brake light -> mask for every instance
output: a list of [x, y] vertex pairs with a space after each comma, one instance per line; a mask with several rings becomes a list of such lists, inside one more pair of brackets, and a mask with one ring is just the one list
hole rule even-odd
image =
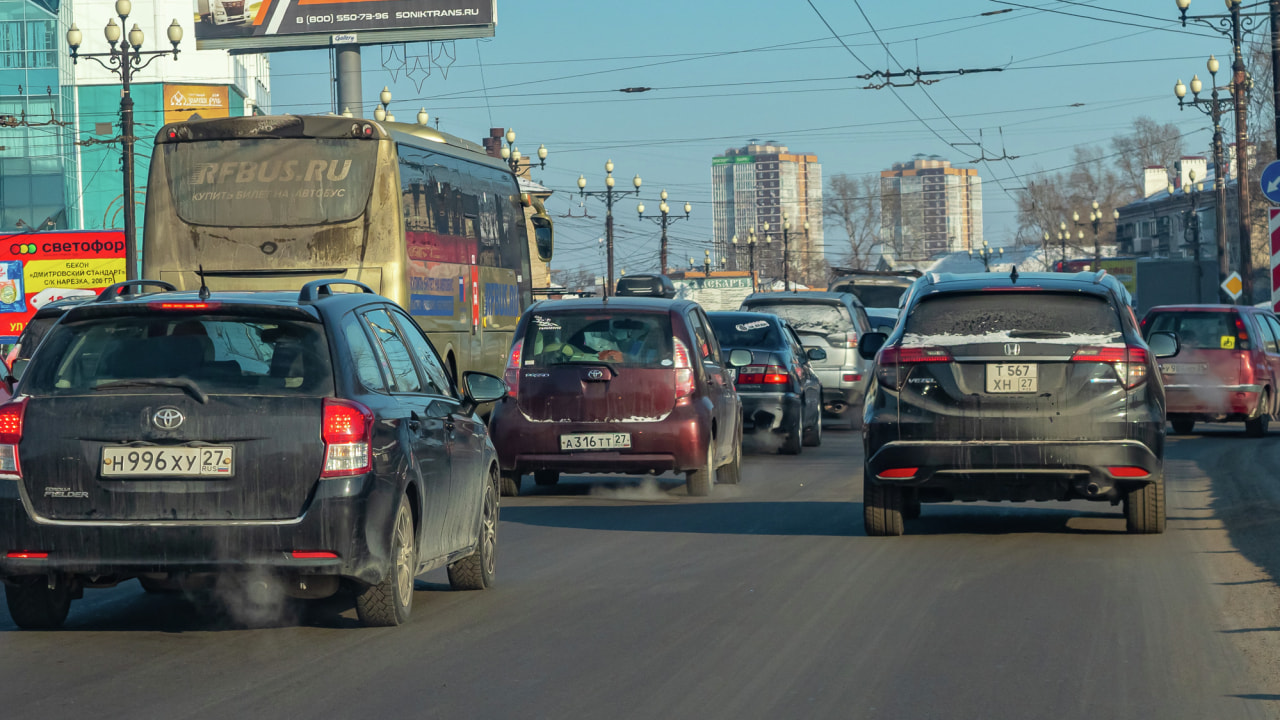
[[328, 551], [303, 551], [295, 550], [290, 552], [293, 559], [336, 559], [339, 557], [336, 553]]
[[1148, 356], [1145, 349], [1129, 346], [1085, 346], [1078, 349], [1070, 359], [1074, 362], [1097, 362], [1111, 365], [1119, 378], [1129, 390], [1134, 388], [1146, 380]]
[[324, 398], [323, 405], [322, 438], [325, 444], [325, 462], [321, 477], [336, 477], [354, 475], [369, 471], [372, 465], [371, 442], [373, 415], [368, 408], [356, 402], [332, 398]]
[[509, 359], [504, 374], [504, 379], [508, 387], [508, 396], [514, 398], [518, 396], [518, 388], [520, 376], [520, 366], [522, 351], [523, 339], [518, 339], [513, 345], [509, 354]]
[[1119, 478], [1136, 478], [1147, 477], [1150, 473], [1146, 470], [1140, 467], [1132, 466], [1116, 466], [1107, 468], [1108, 472], [1114, 477]]
[[11, 559], [48, 559], [48, 552], [38, 551], [20, 550], [18, 551], [11, 551], [6, 554], [6, 558]]
[[216, 302], [152, 302], [148, 304], [148, 308], [154, 310], [210, 310], [219, 308], [222, 303]]
[[908, 468], [893, 468], [884, 470], [877, 474], [877, 477], [884, 479], [908, 479], [913, 478], [916, 474], [919, 468], [912, 467]]
[[858, 346], [858, 335], [856, 331], [849, 331], [842, 333], [834, 333], [825, 337], [834, 347], [847, 349], [852, 348], [856, 349]]
[[25, 411], [28, 399], [24, 398], [11, 401], [0, 406], [0, 475], [21, 476], [18, 448], [23, 437]]
[[1241, 317], [1237, 314], [1235, 317], [1235, 324], [1237, 335], [1236, 349], [1248, 350], [1250, 346], [1248, 341], [1250, 340], [1246, 325]]
[[877, 357], [876, 375], [881, 384], [893, 389], [902, 389], [913, 365], [926, 363], [951, 362], [953, 358], [948, 350], [938, 347], [924, 347], [891, 345], [881, 349]]
[[738, 378], [737, 385], [744, 385], [779, 384], [784, 385], [789, 383], [791, 378], [785, 367], [774, 365], [754, 365], [744, 367]]
[[677, 400], [693, 395], [695, 386], [693, 371], [687, 346], [678, 338], [674, 338], [674, 347], [673, 354], [675, 373], [675, 396]]

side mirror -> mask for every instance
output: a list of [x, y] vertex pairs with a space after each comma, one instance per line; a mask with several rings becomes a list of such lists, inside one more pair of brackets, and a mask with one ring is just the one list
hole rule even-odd
[[547, 262], [552, 260], [554, 249], [554, 243], [553, 220], [544, 214], [536, 214], [531, 217], [531, 222], [534, 228], [536, 249], [540, 260]]
[[746, 366], [752, 364], [753, 356], [751, 350], [741, 349], [734, 349], [729, 352], [728, 364], [732, 368], [737, 368]]
[[507, 385], [501, 378], [477, 371], [468, 371], [463, 374], [462, 386], [464, 398], [463, 408], [466, 413], [473, 412], [479, 405], [498, 401], [504, 397], [508, 391]]
[[1176, 356], [1180, 351], [1180, 342], [1176, 334], [1169, 332], [1154, 332], [1147, 340], [1148, 347], [1156, 358], [1166, 358]]
[[828, 356], [825, 350], [819, 347], [812, 347], [807, 350], [806, 354], [809, 360], [816, 361], [825, 360]]
[[858, 345], [858, 353], [863, 359], [870, 360], [874, 359], [887, 340], [887, 334], [876, 332], [865, 333], [859, 340]]
[[13, 378], [13, 382], [16, 383], [22, 376], [27, 366], [30, 362], [30, 359], [24, 358], [15, 360], [9, 376]]

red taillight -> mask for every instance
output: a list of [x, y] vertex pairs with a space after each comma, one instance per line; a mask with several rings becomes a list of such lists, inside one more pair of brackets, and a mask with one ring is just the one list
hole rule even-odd
[[1131, 390], [1146, 380], [1148, 356], [1145, 349], [1128, 346], [1085, 346], [1078, 349], [1070, 359], [1074, 362], [1098, 362], [1112, 365], [1121, 381]]
[[167, 137], [171, 140], [176, 139], [178, 134], [176, 130], [170, 129], [167, 133]]
[[518, 394], [518, 388], [520, 376], [520, 365], [522, 353], [522, 347], [523, 343], [522, 339], [518, 339], [513, 345], [509, 354], [509, 359], [504, 374], [504, 379], [508, 387], [508, 396], [515, 398]]
[[908, 479], [912, 478], [916, 475], [918, 468], [912, 467], [907, 468], [893, 468], [884, 470], [878, 473], [877, 477], [884, 479]]
[[678, 338], [673, 338], [674, 349], [673, 353], [675, 373], [675, 395], [676, 399], [684, 398], [692, 395], [696, 388], [688, 347]]
[[901, 389], [913, 365], [927, 363], [951, 362], [953, 358], [948, 350], [938, 347], [923, 347], [890, 345], [881, 349], [877, 356], [876, 376], [881, 384], [894, 389]]
[[842, 375], [842, 382], [860, 382], [862, 378], [861, 374], [854, 374], [846, 373]]
[[336, 559], [339, 557], [336, 553], [328, 551], [303, 551], [295, 550], [291, 552], [292, 559]]
[[1150, 473], [1146, 470], [1140, 467], [1130, 466], [1117, 466], [1115, 467], [1108, 467], [1107, 470], [1113, 477], [1120, 478], [1136, 478], [1147, 477]]
[[24, 397], [18, 400], [11, 401], [0, 406], [0, 474], [21, 476], [21, 471], [18, 450], [23, 435], [25, 411], [28, 399]]
[[785, 367], [774, 365], [754, 365], [744, 367], [737, 380], [737, 385], [758, 385], [765, 384], [784, 385], [789, 383], [791, 378]]
[[216, 302], [152, 302], [147, 304], [149, 309], [158, 310], [210, 310], [219, 308], [222, 303]]
[[847, 331], [847, 332], [828, 335], [827, 339], [829, 343], [838, 348], [858, 348], [858, 335], [856, 331]]
[[41, 551], [20, 550], [18, 551], [11, 551], [6, 554], [7, 559], [48, 559], [48, 553]]
[[326, 397], [323, 404], [322, 438], [325, 444], [325, 464], [320, 477], [333, 477], [354, 475], [369, 471], [372, 465], [371, 450], [371, 437], [373, 422], [373, 414], [368, 408], [356, 402]]

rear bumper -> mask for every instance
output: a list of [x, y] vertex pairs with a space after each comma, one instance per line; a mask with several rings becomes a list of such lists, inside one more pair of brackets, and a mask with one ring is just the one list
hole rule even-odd
[[793, 393], [739, 393], [743, 409], [744, 432], [784, 432], [793, 427], [802, 410], [801, 397]]
[[[395, 489], [369, 476], [321, 480], [311, 503], [300, 518], [280, 521], [153, 521], [119, 522], [52, 521], [34, 517], [24, 500], [20, 482], [0, 481], [0, 577], [62, 572], [122, 579], [146, 573], [267, 572], [289, 576], [335, 575], [371, 583], [379, 581], [390, 566], [389, 541]], [[291, 551], [325, 551], [337, 554], [338, 558], [294, 559]], [[4, 556], [15, 551], [36, 551], [49, 554], [45, 559], [17, 559]]]
[[[1162, 459], [1143, 443], [1130, 440], [1112, 441], [1044, 442], [986, 442], [964, 441], [889, 442], [867, 458], [866, 471], [871, 482], [918, 489], [930, 500], [1066, 500], [1080, 497], [1101, 500], [1117, 500], [1132, 487], [1144, 485], [1161, 477]], [[1142, 468], [1147, 474], [1139, 477], [1118, 477], [1108, 469], [1116, 467]], [[914, 470], [909, 477], [883, 477], [884, 472]]]
[[[843, 412], [843, 406], [861, 407], [865, 387], [866, 377], [857, 367], [847, 366], [839, 368], [815, 368], [815, 372], [822, 385], [822, 397], [824, 409], [837, 413]], [[856, 380], [845, 380], [846, 375]]]
[[1229, 386], [1211, 385], [1199, 386], [1175, 384], [1165, 384], [1167, 413], [1212, 416], [1252, 416], [1259, 407], [1259, 399], [1263, 389], [1261, 385], [1239, 385]]

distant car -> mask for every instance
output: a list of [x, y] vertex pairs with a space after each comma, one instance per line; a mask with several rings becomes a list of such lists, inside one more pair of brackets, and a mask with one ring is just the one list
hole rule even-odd
[[1015, 273], [1010, 274], [928, 275], [915, 286], [892, 334], [864, 335], [859, 350], [864, 357], [878, 357], [875, 382], [868, 391], [864, 435], [864, 524], [868, 535], [900, 535], [904, 519], [918, 516], [922, 502], [1091, 500], [1122, 504], [1130, 532], [1163, 533], [1166, 515], [1163, 473], [1165, 400], [1155, 360], [1177, 353], [1177, 338], [1157, 331], [1144, 343], [1123, 284], [1105, 273]]
[[871, 327], [874, 332], [891, 333], [896, 325], [898, 318], [898, 310], [886, 308], [865, 308]]
[[860, 357], [857, 352], [859, 338], [871, 330], [871, 325], [863, 306], [852, 294], [840, 292], [811, 291], [807, 292], [769, 292], [750, 295], [743, 302], [739, 310], [775, 314], [787, 320], [806, 348], [823, 348], [826, 358], [811, 361], [823, 387], [823, 407], [828, 416], [846, 423], [849, 428], [858, 428], [861, 419], [863, 398], [873, 363]]
[[837, 278], [830, 283], [828, 289], [833, 292], [847, 292], [856, 296], [866, 309], [897, 309], [904, 294], [911, 286], [920, 273], [911, 271], [897, 273], [889, 272], [866, 271]]
[[[226, 582], [256, 588], [265, 581], [279, 594], [318, 599], [350, 587], [359, 619], [368, 626], [393, 626], [408, 620], [417, 574], [445, 565], [454, 589], [482, 589], [493, 582], [498, 501], [496, 453], [473, 409], [503, 396], [506, 387], [497, 377], [467, 372], [459, 393], [419, 326], [390, 300], [351, 280], [318, 280], [295, 292], [213, 293], [174, 292], [168, 283], [141, 280], [107, 287], [96, 300], [70, 308], [44, 339], [22, 379], [19, 396], [0, 406], [0, 482], [0, 508], [0, 572], [11, 617], [22, 628], [59, 627], [82, 590], [138, 578], [148, 591], [205, 589]], [[159, 287], [166, 291], [120, 296], [122, 288]], [[332, 293], [336, 286], [355, 286], [356, 293]]]
[[1280, 408], [1280, 324], [1274, 314], [1264, 309], [1246, 306], [1214, 305], [1172, 305], [1152, 307], [1141, 322], [1144, 335], [1156, 332], [1170, 332], [1179, 336], [1181, 351], [1159, 366], [1166, 390], [1168, 419], [1176, 433], [1189, 434], [1197, 421], [1243, 422], [1247, 436], [1260, 437], [1266, 434], [1271, 420]]
[[[729, 358], [721, 349], [702, 309], [691, 301], [649, 297], [616, 297], [539, 301], [526, 310], [517, 327], [506, 371], [509, 394], [493, 408], [489, 427], [500, 457], [504, 494], [518, 494], [522, 475], [532, 473], [538, 486], [556, 485], [562, 473], [685, 473], [688, 494], [702, 497], [711, 493], [713, 483], [738, 484], [740, 476], [742, 426], [740, 401], [728, 366]], [[739, 365], [750, 364], [750, 353], [737, 353]]]
[[805, 349], [796, 333], [786, 320], [772, 314], [744, 312], [711, 312], [708, 318], [724, 352], [740, 349], [752, 353], [751, 363], [737, 369], [736, 387], [743, 409], [744, 431], [777, 434], [783, 439], [777, 451], [786, 454], [800, 454], [802, 446], [820, 446], [822, 437], [822, 384], [809, 362], [825, 359], [826, 350], [816, 347]]
[[25, 368], [42, 340], [52, 326], [71, 308], [94, 299], [96, 295], [78, 295], [51, 302], [38, 309], [27, 323], [13, 348], [5, 360], [13, 377], [20, 379]]

